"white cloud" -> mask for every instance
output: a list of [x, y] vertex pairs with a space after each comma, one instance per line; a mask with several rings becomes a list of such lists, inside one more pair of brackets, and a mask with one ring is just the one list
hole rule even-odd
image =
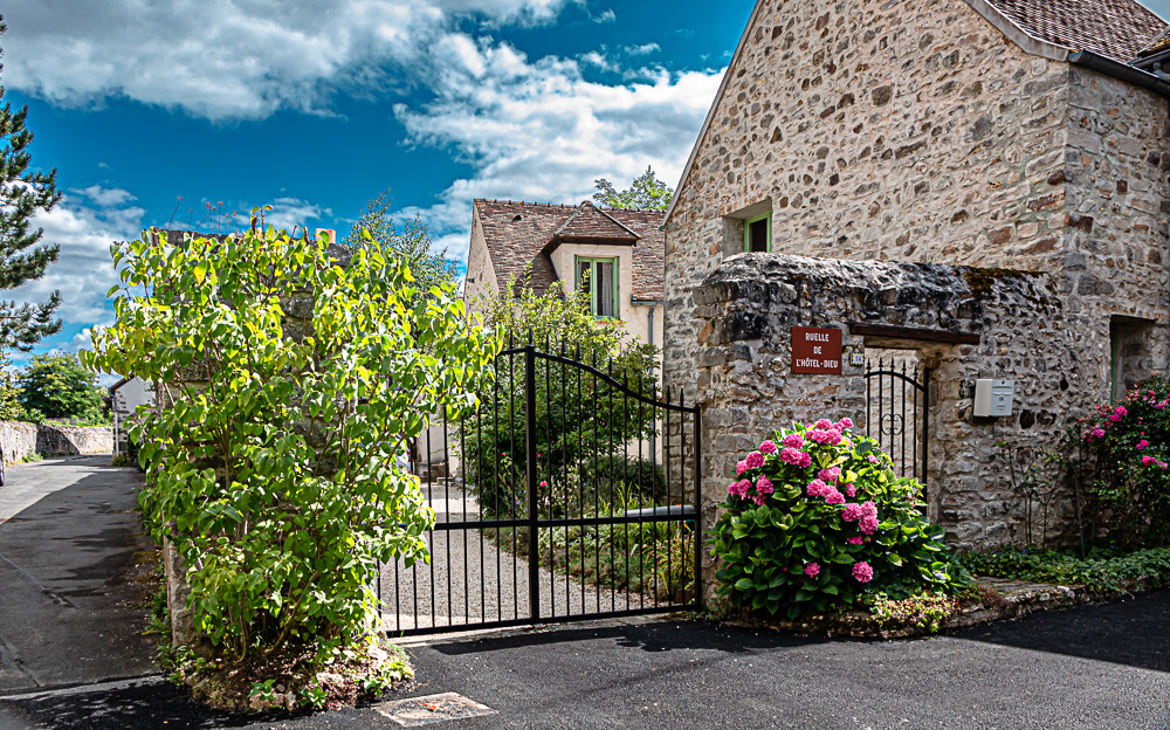
[[144, 212], [142, 208], [127, 204], [135, 199], [125, 190], [92, 186], [83, 191], [68, 194], [49, 212], [38, 212], [32, 219], [32, 225], [43, 228], [42, 244], [60, 244], [59, 260], [49, 266], [44, 277], [3, 293], [5, 298], [23, 302], [45, 302], [53, 291], [61, 291], [62, 303], [57, 315], [67, 322], [85, 324], [108, 320], [110, 315], [106, 302], [107, 290], [117, 282], [109, 250], [114, 241], [134, 239], [140, 233]]
[[265, 214], [265, 223], [292, 232], [294, 228], [310, 226], [311, 223], [332, 215], [332, 210], [300, 199], [288, 197], [282, 197], [274, 200], [271, 204], [271, 210]]
[[630, 55], [646, 55], [661, 51], [661, 47], [657, 43], [651, 42], [646, 44], [630, 46], [626, 46], [625, 50]]
[[477, 74], [449, 72], [436, 90], [438, 98], [419, 109], [402, 104], [395, 107], [396, 116], [405, 126], [413, 143], [444, 147], [475, 167], [473, 176], [455, 181], [433, 206], [402, 211], [407, 215], [420, 215], [430, 226], [438, 248], [446, 247], [451, 256], [465, 260], [469, 233], [471, 200], [476, 197], [576, 203], [591, 197], [597, 176], [624, 184], [652, 165], [660, 178], [675, 184], [721, 78], [721, 70], [671, 74], [661, 69], [630, 69], [636, 80], [616, 87], [584, 78], [581, 64], [598, 63], [586, 55], [579, 61], [548, 56], [532, 63], [521, 53], [504, 44], [479, 46], [483, 72]]
[[598, 23], [605, 23], [616, 22], [616, 13], [611, 9], [606, 9], [606, 10], [591, 18]]
[[[328, 114], [331, 93], [338, 87], [369, 94], [402, 82], [394, 71], [427, 64], [434, 48], [450, 44], [450, 31], [462, 17], [472, 17], [486, 24], [548, 22], [568, 0], [202, 0], [198, 2], [122, 0], [56, 0], [50, 3], [27, 0], [5, 9], [5, 18], [11, 30], [5, 38], [5, 74], [8, 85], [62, 105], [100, 104], [107, 97], [122, 96], [149, 104], [182, 109], [212, 119], [262, 118], [283, 107]], [[467, 48], [455, 48], [469, 59]]]

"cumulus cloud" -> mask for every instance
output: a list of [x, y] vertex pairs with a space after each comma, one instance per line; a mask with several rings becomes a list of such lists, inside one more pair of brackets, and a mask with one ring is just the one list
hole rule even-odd
[[133, 239], [141, 232], [144, 209], [130, 204], [135, 198], [125, 190], [92, 186], [80, 191], [71, 191], [49, 212], [38, 211], [31, 223], [45, 231], [41, 242], [60, 244], [60, 258], [47, 269], [45, 276], [4, 293], [4, 298], [24, 302], [44, 302], [53, 291], [61, 291], [62, 304], [57, 314], [66, 322], [88, 324], [108, 320], [110, 316], [106, 296], [108, 290], [117, 280], [110, 256], [109, 248], [115, 241]]
[[336, 88], [391, 86], [402, 81], [395, 71], [425, 63], [435, 45], [444, 43], [461, 18], [469, 17], [486, 24], [544, 22], [554, 17], [567, 0], [204, 0], [199, 2], [122, 0], [56, 0], [52, 2], [18, 2], [4, 12], [11, 31], [5, 39], [6, 79], [10, 86], [62, 105], [100, 104], [105, 97], [120, 96], [149, 104], [181, 109], [212, 119], [262, 118], [281, 108], [328, 113], [330, 96]]
[[656, 43], [652, 42], [644, 44], [630, 46], [626, 46], [625, 50], [630, 55], [646, 55], [660, 51], [661, 47]]
[[433, 206], [405, 211], [408, 215], [419, 215], [430, 224], [438, 248], [446, 247], [450, 255], [465, 261], [469, 233], [471, 201], [477, 197], [576, 203], [591, 197], [595, 178], [606, 177], [619, 183], [633, 179], [651, 164], [662, 180], [675, 184], [719, 83], [722, 71], [698, 71], [674, 74], [661, 69], [629, 69], [635, 81], [615, 86], [587, 79], [582, 67], [598, 63], [588, 55], [580, 61], [549, 56], [533, 61], [507, 44], [478, 47], [479, 63], [469, 65], [480, 72], [449, 73], [433, 101], [419, 108], [400, 104], [394, 110], [413, 143], [443, 147], [476, 169], [472, 176], [455, 181]]

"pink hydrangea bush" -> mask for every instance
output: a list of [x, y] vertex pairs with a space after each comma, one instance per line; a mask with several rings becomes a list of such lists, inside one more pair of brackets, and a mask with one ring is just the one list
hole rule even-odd
[[778, 432], [740, 460], [735, 479], [727, 485], [727, 500], [713, 533], [712, 545], [719, 562], [720, 593], [734, 607], [796, 617], [804, 613], [849, 609], [867, 595], [908, 596], [921, 590], [956, 591], [965, 585], [941, 540], [942, 530], [924, 519], [920, 485], [913, 480], [896, 478], [891, 460], [873, 440], [855, 432], [848, 418], [835, 422], [825, 419]]

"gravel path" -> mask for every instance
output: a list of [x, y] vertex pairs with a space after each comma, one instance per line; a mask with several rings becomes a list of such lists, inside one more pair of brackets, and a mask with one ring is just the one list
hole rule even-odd
[[[454, 626], [530, 618], [528, 564], [524, 558], [499, 548], [480, 529], [439, 530], [428, 534], [428, 545], [431, 551], [431, 565], [417, 564], [411, 568], [390, 564], [384, 566], [380, 588], [383, 604], [384, 628], [391, 632], [433, 627]], [[628, 594], [581, 583], [563, 572], [553, 572], [541, 567], [539, 571], [540, 601], [540, 621], [604, 611], [623, 611], [653, 605], [652, 600], [637, 593]], [[428, 490], [438, 524], [480, 519], [479, 509], [473, 496], [452, 483], [448, 488], [436, 483]]]

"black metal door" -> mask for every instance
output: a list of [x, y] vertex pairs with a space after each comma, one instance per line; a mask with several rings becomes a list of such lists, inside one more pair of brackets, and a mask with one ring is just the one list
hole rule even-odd
[[877, 440], [893, 460], [894, 469], [898, 476], [914, 478], [925, 485], [928, 473], [929, 457], [929, 410], [930, 370], [908, 362], [891, 358], [866, 363], [866, 409], [865, 434]]
[[630, 615], [699, 607], [699, 562], [701, 539], [695, 505], [699, 504], [700, 428], [698, 409], [658, 393], [656, 385], [618, 381], [611, 364], [587, 363], [562, 351], [558, 354], [530, 345], [506, 349], [496, 361], [496, 384], [475, 413], [451, 424], [441, 416], [420, 441], [417, 469], [425, 502], [437, 513], [434, 529], [427, 534], [430, 564], [384, 565], [377, 580], [385, 631], [395, 634], [415, 634]]

